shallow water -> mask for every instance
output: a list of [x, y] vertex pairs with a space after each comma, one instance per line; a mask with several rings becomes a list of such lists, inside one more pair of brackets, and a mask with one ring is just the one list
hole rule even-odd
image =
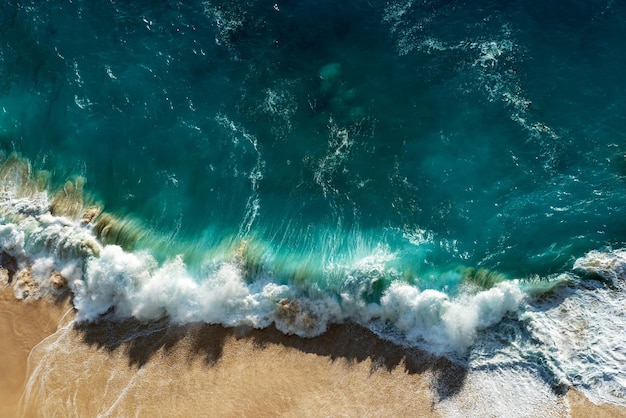
[[202, 322], [262, 328], [274, 323], [280, 331], [306, 337], [322, 334], [332, 322], [355, 321], [394, 341], [447, 355], [494, 376], [529, 366], [552, 391], [573, 384], [593, 400], [625, 405], [626, 375], [620, 332], [624, 325], [623, 225], [626, 165], [623, 126], [626, 104], [620, 51], [626, 11], [621, 3], [572, 1], [507, 5], [485, 0], [471, 7], [456, 1], [331, 2], [319, 0], [284, 3], [203, 1], [166, 3], [8, 2], [0, 13], [0, 149], [4, 152], [0, 236], [4, 260], [13, 260], [15, 273], [28, 267], [34, 286], [21, 282], [15, 296], [31, 297], [55, 291], [48, 279], [56, 270], [67, 279], [80, 320], [127, 316], [149, 321], [166, 316], [174, 323]]

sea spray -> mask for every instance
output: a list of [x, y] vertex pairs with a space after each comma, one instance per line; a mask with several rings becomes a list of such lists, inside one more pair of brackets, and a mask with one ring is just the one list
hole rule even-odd
[[462, 294], [458, 299], [450, 299], [446, 294], [433, 290], [421, 291], [414, 287], [394, 282], [381, 300], [381, 319], [391, 323], [405, 334], [407, 340], [416, 342], [425, 341], [427, 346], [434, 347], [440, 354], [451, 351], [463, 355], [475, 340], [477, 331], [498, 323], [506, 314], [516, 312], [525, 297], [516, 282], [507, 282], [474, 295]]
[[[244, 240], [229, 239], [208, 252], [200, 275], [186, 265], [182, 254], [159, 262], [147, 248], [129, 251], [116, 244], [104, 244], [98, 233], [98, 219], [112, 220], [81, 201], [82, 197], [66, 184], [62, 191], [64, 200], [73, 195], [77, 203], [58, 206], [59, 198], [49, 199], [47, 190], [31, 183], [42, 176], [32, 175], [26, 161], [13, 157], [5, 161], [1, 207], [3, 219], [0, 231], [4, 283], [12, 286], [17, 299], [37, 298], [70, 290], [78, 321], [116, 320], [133, 317], [145, 322], [165, 318], [175, 324], [201, 322], [244, 327], [264, 328], [273, 324], [284, 333], [307, 337], [319, 336], [333, 323], [355, 321], [400, 344], [424, 348], [435, 353], [461, 359], [470, 357], [475, 366], [491, 360], [475, 356], [484, 342], [482, 331], [489, 328], [496, 336], [503, 318], [521, 320], [536, 339], [543, 341], [557, 341], [558, 351], [548, 350], [543, 354], [549, 367], [546, 372], [559, 381], [574, 385], [600, 401], [619, 402], [623, 373], [613, 369], [616, 359], [598, 355], [598, 364], [575, 360], [590, 347], [590, 340], [583, 336], [573, 352], [568, 348], [571, 342], [568, 332], [557, 338], [556, 327], [566, 319], [553, 316], [573, 303], [593, 296], [585, 289], [594, 284], [593, 277], [599, 277], [617, 287], [623, 287], [623, 254], [619, 251], [611, 253], [592, 252], [576, 261], [574, 269], [590, 279], [582, 281], [571, 274], [542, 279], [511, 280], [496, 272], [459, 266], [447, 268], [438, 273], [440, 282], [456, 283], [449, 294], [442, 290], [420, 288], [421, 277], [406, 276], [400, 253], [385, 246], [363, 246], [349, 259], [306, 271], [302, 261], [288, 262], [261, 240], [249, 238]], [[595, 376], [603, 369], [612, 370], [607, 384], [598, 386], [581, 376]], [[600, 288], [595, 297], [606, 301], [617, 297], [609, 306], [618, 304], [622, 293]], [[600, 351], [621, 355], [615, 341], [607, 340]], [[70, 207], [64, 216], [50, 214], [53, 207]], [[560, 298], [560, 311], [550, 307], [553, 298]], [[592, 317], [583, 310], [579, 320], [589, 321]], [[583, 287], [573, 293], [571, 285]], [[528, 341], [513, 343], [525, 346]]]
[[148, 249], [130, 252], [117, 245], [103, 243], [99, 218], [112, 222], [106, 214], [90, 215], [91, 206], [84, 206], [82, 198], [82, 180], [66, 183], [61, 191], [49, 202], [46, 190], [38, 191], [32, 207], [27, 210], [25, 197], [19, 197], [16, 210], [16, 196], [27, 196], [31, 182], [27, 163], [12, 159], [7, 163], [19, 168], [9, 172], [20, 181], [4, 181], [6, 223], [0, 229], [2, 251], [16, 259], [24, 270], [16, 291], [20, 298], [53, 292], [61, 281], [71, 289], [79, 321], [93, 321], [110, 312], [119, 318], [132, 317], [142, 320], [152, 320], [167, 316], [175, 323], [202, 322], [262, 328], [273, 323], [282, 331], [303, 336], [314, 336], [324, 332], [330, 323], [348, 320], [385, 321], [404, 333], [407, 341], [428, 346], [439, 352], [464, 352], [471, 346], [477, 330], [495, 324], [506, 314], [517, 310], [523, 298], [522, 292], [513, 281], [470, 295], [463, 294], [452, 299], [444, 293], [433, 290], [421, 290], [405, 282], [388, 264], [395, 260], [394, 253], [381, 249], [360, 259], [326, 267], [325, 291], [305, 277], [298, 279], [296, 273], [277, 272], [296, 281], [277, 279], [272, 258], [263, 257], [264, 246], [243, 240], [236, 247], [225, 246], [226, 253], [206, 264], [203, 276], [197, 277], [190, 273], [181, 255], [159, 263]]
[[[503, 321], [520, 321], [534, 339], [545, 343], [541, 356], [545, 359], [547, 383], [574, 385], [597, 401], [619, 403], [623, 396], [624, 373], [617, 365], [623, 361], [619, 341], [605, 335], [619, 335], [621, 313], [618, 308], [612, 313], [613, 321], [609, 324], [593, 320], [593, 310], [618, 307], [622, 300], [624, 255], [619, 250], [611, 253], [592, 252], [574, 262], [574, 269], [588, 278], [577, 278], [573, 273], [542, 279], [511, 280], [499, 273], [460, 266], [451, 267], [438, 273], [457, 286], [450, 295], [442, 290], [419, 288], [420, 278], [405, 275], [397, 253], [380, 244], [367, 255], [367, 244], [354, 254], [352, 260], [328, 264], [321, 274], [314, 268], [307, 274], [300, 263], [280, 262], [280, 255], [258, 240], [230, 240], [213, 250], [200, 275], [189, 269], [181, 254], [161, 262], [146, 248], [129, 252], [117, 244], [102, 244], [95, 231], [97, 223], [84, 219], [90, 205], [79, 211], [72, 209], [72, 217], [51, 215], [48, 191], [31, 188], [31, 174], [20, 174], [28, 164], [19, 162], [22, 171], [6, 171], [1, 203], [3, 222], [0, 228], [3, 282], [12, 286], [17, 299], [37, 298], [70, 290], [78, 321], [120, 320], [131, 316], [145, 322], [166, 318], [174, 324], [198, 322], [259, 328], [275, 325], [281, 332], [311, 338], [325, 332], [330, 324], [352, 320], [399, 344], [424, 348], [434, 353], [460, 359], [471, 359], [472, 368], [499, 361], [499, 355], [477, 356], [485, 342], [483, 330], [489, 329], [496, 339]], [[501, 349], [509, 359], [523, 358], [531, 340], [523, 339], [504, 345]], [[599, 335], [604, 335], [602, 344], [597, 344], [584, 329], [593, 323]], [[563, 331], [562, 324], [572, 324], [568, 312], [574, 313], [581, 328]], [[595, 362], [584, 361], [590, 348], [596, 351]], [[608, 288], [595, 281], [595, 276], [612, 285]], [[603, 376], [606, 383], [598, 384], [598, 373]], [[587, 307], [583, 310], [572, 307], [581, 303]]]
[[618, 2], [573, 2], [566, 13], [557, 5], [538, 2], [512, 6], [489, 0], [469, 9], [453, 2], [337, 2], [322, 0], [269, 4], [261, 2], [188, 1], [145, 7], [117, 2], [27, 2], [8, 0], [0, 15], [0, 149], [28, 158], [8, 157], [1, 171], [1, 277], [20, 298], [29, 299], [70, 290], [81, 321], [115, 321], [128, 316], [181, 323], [199, 321], [258, 327], [275, 326], [287, 333], [314, 337], [336, 322], [355, 321], [400, 344], [422, 347], [452, 357], [502, 383], [510, 371], [527, 370], [555, 393], [571, 385], [595, 399], [623, 404], [622, 333], [623, 271], [618, 249], [625, 247], [623, 146], [624, 57], [614, 53], [624, 36], [624, 5]]

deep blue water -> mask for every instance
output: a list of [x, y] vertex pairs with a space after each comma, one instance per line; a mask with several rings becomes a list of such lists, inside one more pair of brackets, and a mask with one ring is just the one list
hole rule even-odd
[[[69, 178], [84, 176], [87, 197], [120, 219], [132, 219], [135, 226], [125, 233], [141, 236], [127, 251], [148, 250], [162, 263], [180, 254], [194, 280], [202, 282], [222, 249], [253, 244], [254, 273], [280, 284], [294, 285], [310, 296], [318, 291], [340, 294], [355, 285], [366, 302], [378, 303], [394, 280], [402, 280], [421, 290], [432, 288], [453, 296], [459, 292], [467, 267], [488, 269], [506, 279], [549, 278], [572, 269], [575, 260], [594, 250], [620, 249], [626, 242], [624, 195], [626, 191], [626, 82], [622, 74], [626, 64], [626, 4], [612, 1], [341, 1], [133, 1], [6, 1], [0, 9], [0, 149], [7, 155], [17, 153], [36, 169], [50, 171], [52, 191]], [[373, 254], [380, 256], [367, 270], [360, 261]]]
[[87, 179], [87, 188], [113, 213], [136, 216], [148, 227], [201, 247], [208, 244], [206, 235], [258, 233], [274, 245], [301, 246], [303, 241], [319, 252], [331, 234], [336, 241], [352, 230], [374, 242], [395, 239], [396, 232], [430, 231], [437, 248], [429, 250], [437, 263], [453, 261], [496, 269], [516, 276], [557, 271], [585, 251], [624, 242], [622, 198], [625, 174], [623, 121], [625, 84], [620, 77], [626, 58], [620, 52], [624, 31], [624, 7], [612, 2], [558, 2], [517, 4], [445, 2], [292, 2], [274, 5], [266, 2], [131, 2], [7, 2], [2, 11], [2, 149], [21, 153], [36, 166], [52, 171], [57, 182], [79, 173]]

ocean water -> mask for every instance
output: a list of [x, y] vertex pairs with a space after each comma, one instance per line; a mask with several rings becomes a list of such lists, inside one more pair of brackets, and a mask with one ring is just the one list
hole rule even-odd
[[626, 347], [624, 343], [626, 291], [626, 205], [626, 82], [623, 78], [626, 5], [616, 1], [481, 2], [433, 1], [158, 1], [6, 1], [0, 9], [0, 147], [1, 153], [0, 246], [4, 266], [17, 272], [28, 268], [31, 278], [15, 286], [18, 299], [55, 293], [49, 278], [60, 272], [71, 289], [78, 322], [133, 317], [146, 320], [168, 317], [174, 323], [202, 322], [260, 328], [271, 326], [304, 338], [322, 334], [331, 323], [354, 321], [399, 344], [419, 347], [460, 361], [492, 383], [530, 373], [556, 393], [571, 385], [595, 401], [626, 406]]

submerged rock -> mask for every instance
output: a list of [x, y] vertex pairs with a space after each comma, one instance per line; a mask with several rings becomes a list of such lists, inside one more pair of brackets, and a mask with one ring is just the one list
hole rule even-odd
[[341, 63], [329, 63], [321, 68], [319, 71], [319, 75], [320, 79], [325, 80], [335, 80], [340, 76], [341, 72]]

